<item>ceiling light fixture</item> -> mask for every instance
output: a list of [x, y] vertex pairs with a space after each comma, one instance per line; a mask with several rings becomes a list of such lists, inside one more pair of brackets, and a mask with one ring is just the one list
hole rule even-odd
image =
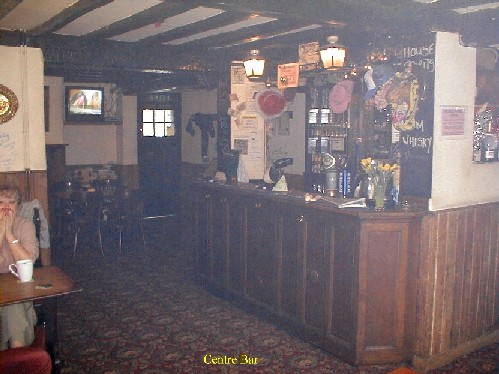
[[265, 61], [261, 56], [258, 50], [255, 49], [250, 51], [248, 56], [244, 63], [245, 70], [247, 78], [258, 78], [263, 76]]
[[346, 48], [342, 45], [338, 44], [338, 36], [331, 36], [327, 38], [328, 44], [320, 49], [320, 55], [323, 66], [325, 69], [329, 69], [340, 68], [344, 67], [346, 58]]

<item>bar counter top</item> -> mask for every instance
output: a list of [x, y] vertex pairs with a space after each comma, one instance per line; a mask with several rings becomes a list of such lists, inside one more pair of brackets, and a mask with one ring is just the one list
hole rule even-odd
[[[303, 191], [292, 189], [285, 192], [281, 192], [262, 189], [259, 185], [252, 183], [244, 183], [236, 182], [228, 184], [224, 181], [201, 180], [193, 181], [193, 187], [203, 189], [225, 190], [234, 192], [246, 196], [252, 196], [273, 201], [289, 202], [296, 206], [301, 206], [310, 208], [314, 208], [320, 211], [330, 212], [335, 211], [342, 214], [355, 216], [361, 219], [395, 219], [415, 217], [422, 217], [430, 212], [426, 210], [402, 204], [386, 208], [384, 211], [376, 211], [370, 207], [339, 207], [343, 204], [357, 200], [357, 198], [351, 198], [331, 197], [315, 193], [307, 193]], [[307, 194], [318, 199], [315, 201], [306, 201], [305, 197]]]

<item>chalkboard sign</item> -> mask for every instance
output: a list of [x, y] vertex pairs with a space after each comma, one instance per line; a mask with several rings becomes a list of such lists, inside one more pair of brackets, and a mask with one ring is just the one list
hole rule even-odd
[[401, 47], [396, 50], [397, 56], [402, 63], [412, 62], [413, 72], [417, 78], [419, 85], [419, 97], [418, 106], [415, 116], [415, 125], [413, 129], [400, 132], [400, 163], [401, 167], [400, 194], [426, 198], [431, 198], [432, 176], [432, 159], [434, 122], [434, 75], [435, 39], [434, 35], [430, 35], [426, 41], [414, 42], [414, 44]]
[[400, 194], [427, 198], [431, 198], [432, 164], [433, 134], [433, 95], [431, 98], [427, 97], [424, 101], [420, 102], [418, 112], [416, 118], [416, 125], [414, 129], [410, 131], [404, 131], [400, 133], [400, 163], [401, 167]]

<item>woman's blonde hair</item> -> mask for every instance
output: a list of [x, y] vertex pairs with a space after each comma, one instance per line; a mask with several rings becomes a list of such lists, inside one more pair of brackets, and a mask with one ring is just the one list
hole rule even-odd
[[6, 184], [0, 184], [0, 196], [12, 196], [15, 198], [17, 206], [18, 205], [20, 205], [22, 200], [21, 192], [17, 186], [12, 184], [8, 184], [4, 183]]

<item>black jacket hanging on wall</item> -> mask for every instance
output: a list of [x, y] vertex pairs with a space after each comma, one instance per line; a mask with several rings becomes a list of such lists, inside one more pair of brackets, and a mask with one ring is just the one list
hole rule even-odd
[[203, 160], [207, 159], [208, 155], [208, 146], [209, 136], [215, 137], [215, 129], [213, 125], [213, 122], [218, 120], [219, 117], [218, 114], [204, 114], [199, 112], [192, 115], [189, 120], [186, 129], [186, 131], [193, 136], [195, 135], [195, 131], [193, 125], [194, 124], [201, 129], [201, 153]]

